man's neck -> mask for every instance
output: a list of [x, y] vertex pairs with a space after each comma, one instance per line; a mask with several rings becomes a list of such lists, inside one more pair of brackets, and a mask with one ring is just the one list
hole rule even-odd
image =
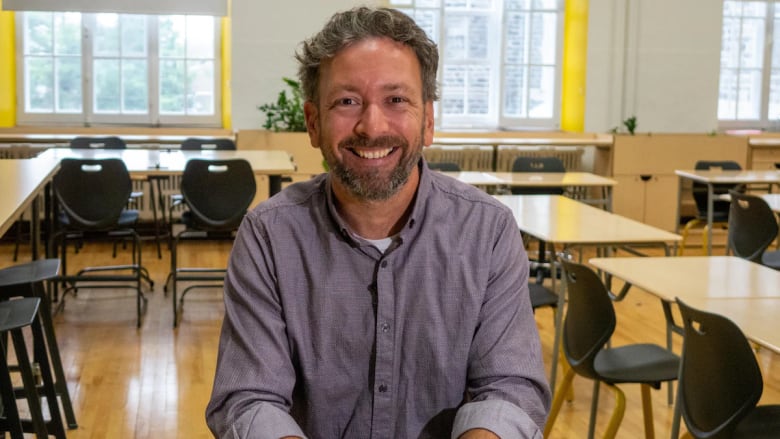
[[380, 239], [392, 236], [400, 231], [407, 219], [419, 184], [419, 172], [416, 168], [410, 175], [408, 180], [395, 195], [386, 200], [377, 201], [358, 199], [337, 182], [332, 184], [338, 212], [350, 227], [354, 233], [364, 238], [371, 239]]

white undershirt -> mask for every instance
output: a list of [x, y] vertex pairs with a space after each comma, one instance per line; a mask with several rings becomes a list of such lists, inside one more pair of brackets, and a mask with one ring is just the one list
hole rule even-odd
[[364, 239], [375, 247], [383, 254], [391, 244], [393, 239], [392, 237], [388, 237], [381, 239], [370, 239], [362, 238]]

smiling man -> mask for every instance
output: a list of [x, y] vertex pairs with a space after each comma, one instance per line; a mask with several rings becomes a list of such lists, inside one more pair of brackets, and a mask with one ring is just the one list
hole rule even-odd
[[334, 15], [321, 32], [303, 43], [297, 55], [305, 98], [305, 117], [312, 146], [321, 150], [331, 172], [291, 186], [250, 212], [243, 222], [232, 251], [225, 287], [225, 313], [213, 392], [206, 418], [215, 436], [229, 438], [540, 438], [550, 401], [537, 332], [527, 291], [528, 261], [511, 212], [483, 192], [427, 169], [421, 150], [433, 141], [433, 103], [436, 98], [437, 47], [411, 19], [397, 10], [358, 8]]

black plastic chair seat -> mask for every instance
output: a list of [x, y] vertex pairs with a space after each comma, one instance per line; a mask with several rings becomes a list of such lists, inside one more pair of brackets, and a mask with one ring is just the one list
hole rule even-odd
[[34, 261], [0, 269], [0, 291], [5, 287], [18, 286], [37, 282], [41, 282], [56, 277], [59, 271], [60, 264], [60, 260], [55, 258]]
[[594, 367], [603, 381], [613, 384], [626, 383], [645, 383], [651, 385], [655, 388], [660, 388], [661, 382], [673, 381], [677, 379], [680, 360], [678, 356], [656, 344], [635, 344], [626, 346], [607, 349], [600, 351], [594, 359]]
[[530, 301], [533, 309], [546, 306], [556, 307], [559, 299], [557, 295], [549, 289], [540, 284], [529, 282]]
[[764, 406], [758, 406], [747, 415], [737, 426], [732, 438], [735, 439], [743, 438], [758, 439], [777, 439], [780, 432], [780, 405], [766, 405]]
[[40, 302], [40, 298], [24, 298], [20, 299], [2, 302], [0, 306], [0, 332], [4, 332], [28, 326], [32, 324], [37, 314]]
[[773, 251], [771, 252], [765, 252], [762, 256], [762, 264], [766, 266], [770, 267], [776, 270], [780, 270], [780, 251]]

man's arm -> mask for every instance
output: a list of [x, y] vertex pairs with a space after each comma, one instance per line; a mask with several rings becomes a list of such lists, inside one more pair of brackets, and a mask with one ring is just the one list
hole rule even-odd
[[207, 423], [216, 437], [233, 439], [258, 438], [278, 439], [285, 436], [304, 437], [302, 431], [289, 414], [295, 375], [285, 330], [286, 326], [275, 285], [273, 263], [262, 228], [253, 214], [248, 214], [240, 228], [231, 253], [224, 289], [225, 315], [220, 339], [217, 366], [212, 394], [206, 413]]
[[[468, 376], [468, 390], [470, 401], [462, 406], [457, 413], [451, 437], [457, 438], [462, 434], [478, 434], [489, 433], [502, 438], [540, 438], [552, 399], [541, 356], [541, 345], [532, 309], [527, 285], [529, 273], [528, 259], [524, 249], [520, 234], [510, 213], [503, 213], [491, 255], [491, 271], [469, 357]], [[475, 429], [489, 430], [484, 433]]]

